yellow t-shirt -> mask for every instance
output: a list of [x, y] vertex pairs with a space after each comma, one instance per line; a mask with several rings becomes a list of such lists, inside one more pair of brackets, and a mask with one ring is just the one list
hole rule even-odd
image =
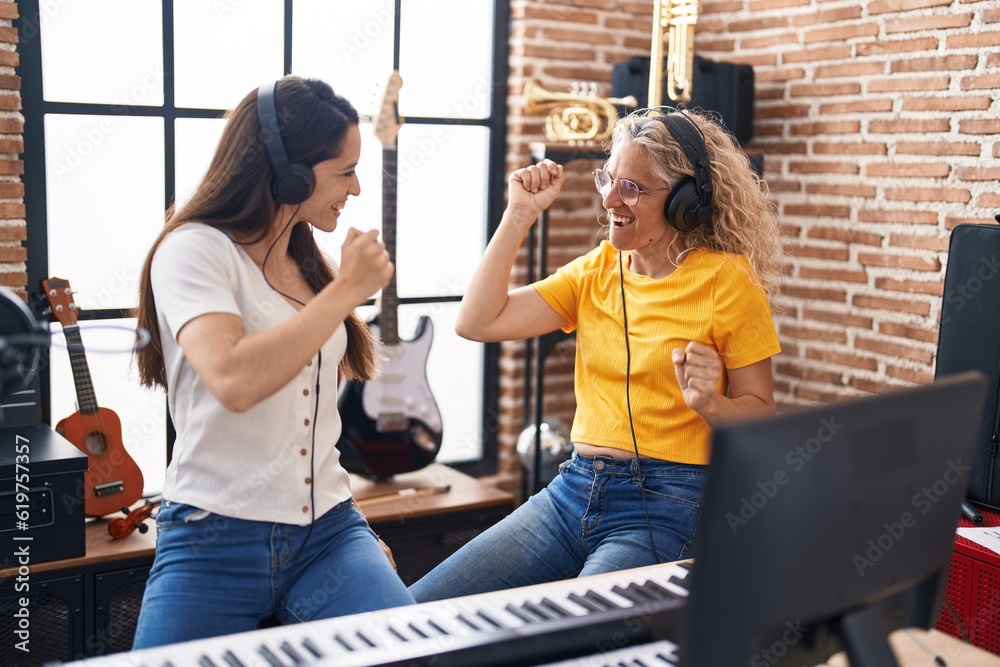
[[[765, 292], [752, 281], [753, 271], [744, 257], [698, 248], [687, 253], [676, 270], [659, 280], [630, 272], [625, 258], [624, 282], [629, 350], [629, 394], [639, 455], [689, 464], [707, 464], [710, 458], [711, 430], [708, 424], [683, 401], [670, 353], [694, 340], [717, 349], [727, 370], [746, 366], [778, 354], [780, 347]], [[571, 433], [574, 442], [634, 451], [626, 399], [627, 360], [618, 253], [606, 240], [600, 246], [532, 285], [548, 304], [570, 323], [563, 330], [576, 333], [575, 387], [577, 406]], [[725, 369], [716, 389], [724, 395], [728, 390]]]

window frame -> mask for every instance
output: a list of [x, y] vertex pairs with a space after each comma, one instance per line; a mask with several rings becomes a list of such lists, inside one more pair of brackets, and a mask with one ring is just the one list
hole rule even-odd
[[[173, 199], [175, 188], [175, 122], [180, 119], [218, 119], [225, 110], [176, 108], [173, 86], [163, 85], [163, 107], [114, 104], [48, 102], [44, 100], [40, 29], [41, 19], [39, 0], [19, 0], [19, 16], [14, 23], [18, 33], [19, 75], [22, 81], [21, 96], [24, 125], [23, 176], [27, 239], [27, 291], [34, 311], [41, 314], [46, 302], [40, 291], [40, 280], [49, 278], [46, 169], [44, 119], [47, 114], [81, 114], [114, 115], [123, 111], [132, 116], [164, 118], [164, 211]], [[487, 166], [486, 239], [491, 238], [498, 225], [504, 207], [509, 23], [509, 0], [494, 0], [493, 17], [494, 46], [492, 69], [492, 107], [487, 119], [461, 119], [449, 117], [407, 117], [407, 123], [431, 125], [470, 125], [486, 127], [490, 134]], [[484, 349], [482, 374], [483, 392], [481, 435], [482, 455], [479, 459], [451, 462], [449, 466], [474, 476], [496, 474], [498, 467], [498, 428], [489, 426], [499, 424], [499, 344], [487, 344]], [[164, 82], [171, 82], [174, 62], [174, 23], [173, 0], [161, 0], [163, 43]], [[293, 30], [293, 0], [284, 0], [283, 72], [292, 72]], [[132, 316], [127, 308], [80, 310], [78, 320], [118, 320]], [[398, 72], [400, 63], [400, 18], [407, 0], [395, 0], [393, 48], [393, 66]], [[49, 373], [40, 374], [43, 422], [51, 424], [51, 391]], [[426, 304], [460, 301], [460, 296], [401, 297], [399, 305]], [[168, 415], [165, 454], [168, 463], [175, 434]]]

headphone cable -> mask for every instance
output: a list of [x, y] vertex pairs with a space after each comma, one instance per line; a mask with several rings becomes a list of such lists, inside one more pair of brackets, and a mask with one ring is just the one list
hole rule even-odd
[[619, 263], [620, 285], [621, 292], [626, 355], [626, 402], [633, 445], [636, 457], [637, 472], [639, 477], [639, 485], [645, 519], [652, 553], [655, 563], [659, 564], [660, 560], [656, 549], [648, 511], [641, 465], [630, 402], [630, 375], [631, 359], [627, 320], [625, 296], [622, 252], [619, 251]]
[[[312, 533], [316, 518], [315, 507], [315, 488], [316, 484], [315, 465], [316, 435], [316, 424], [318, 419], [322, 352], [321, 348], [317, 354], [317, 369], [316, 374], [314, 412], [312, 422], [310, 456], [310, 523], [306, 534], [295, 553], [290, 562], [290, 569], [294, 570], [295, 565]], [[285, 233], [301, 206], [299, 203], [292, 213], [288, 221], [268, 248], [261, 266], [261, 271], [267, 285], [280, 295], [304, 307], [305, 303], [278, 289], [270, 282], [266, 274], [266, 263], [279, 238]]]

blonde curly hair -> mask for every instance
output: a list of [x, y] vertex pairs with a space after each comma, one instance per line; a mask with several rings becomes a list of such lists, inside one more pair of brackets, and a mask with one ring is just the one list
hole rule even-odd
[[[769, 201], [767, 185], [751, 168], [748, 157], [731, 134], [709, 113], [687, 110], [677, 111], [670, 113], [682, 113], [701, 131], [711, 166], [712, 208], [711, 223], [686, 232], [678, 232], [677, 242], [682, 244], [681, 254], [700, 247], [742, 255], [748, 262], [755, 273], [755, 282], [759, 283], [772, 302], [778, 293], [782, 269], [780, 231], [773, 204]], [[643, 148], [654, 158], [655, 176], [672, 185], [685, 176], [694, 177], [694, 167], [661, 118], [665, 111], [657, 109], [643, 109], [618, 119], [609, 142], [608, 151], [611, 156], [626, 143], [633, 143]]]

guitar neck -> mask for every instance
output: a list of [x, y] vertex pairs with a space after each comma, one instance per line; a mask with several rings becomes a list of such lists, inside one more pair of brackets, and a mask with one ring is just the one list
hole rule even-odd
[[80, 413], [87, 414], [96, 413], [99, 408], [96, 398], [80, 331], [79, 326], [64, 326], [64, 334], [67, 342]]
[[[382, 155], [383, 161], [382, 179], [383, 183], [383, 195], [382, 208], [383, 214], [382, 237], [392, 262], [396, 263], [396, 215], [397, 145], [383, 145]], [[382, 341], [386, 345], [399, 345], [397, 312], [399, 301], [396, 289], [395, 270], [388, 283], [382, 290], [380, 304], [379, 323]]]

